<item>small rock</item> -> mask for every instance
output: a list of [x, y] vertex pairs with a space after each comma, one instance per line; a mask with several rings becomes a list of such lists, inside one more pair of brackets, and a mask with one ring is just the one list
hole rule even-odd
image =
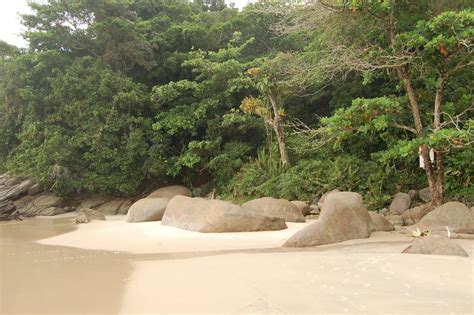
[[319, 219], [319, 215], [315, 214], [308, 214], [310, 215], [306, 215], [305, 218], [307, 220], [317, 220]]
[[394, 197], [391, 204], [390, 205], [389, 209], [391, 214], [398, 215], [400, 215], [411, 206], [411, 199], [409, 195], [405, 193], [397, 193]]
[[297, 207], [299, 208], [303, 215], [307, 215], [310, 214], [310, 207], [306, 202], [300, 201], [290, 201]]
[[379, 211], [378, 213], [384, 216], [386, 216], [390, 214], [390, 212], [388, 208], [384, 208], [380, 210]]
[[466, 251], [458, 244], [454, 241], [448, 238], [441, 236], [435, 235], [433, 236], [428, 236], [419, 238], [413, 241], [402, 253], [417, 254], [440, 255], [450, 255], [467, 257], [468, 255]]
[[397, 226], [403, 226], [404, 222], [401, 216], [399, 215], [389, 215], [385, 217], [392, 225]]
[[411, 200], [415, 200], [417, 196], [418, 192], [415, 190], [409, 190], [408, 195], [410, 196]]
[[395, 229], [394, 227], [385, 217], [378, 213], [371, 211], [369, 211], [369, 214], [372, 220], [375, 225], [376, 231], [392, 231]]
[[132, 201], [130, 200], [124, 200], [124, 201], [120, 207], [117, 212], [118, 215], [126, 215], [128, 212], [132, 204]]
[[311, 205], [310, 208], [310, 212], [308, 213], [314, 215], [318, 215], [320, 214], [320, 210], [319, 206], [315, 205]]
[[423, 202], [428, 203], [432, 201], [431, 190], [429, 187], [427, 187], [418, 191], [418, 196]]
[[101, 205], [94, 209], [106, 215], [116, 215], [121, 207], [125, 200], [118, 198], [120, 199], [115, 199], [107, 202]]
[[82, 208], [79, 212], [77, 218], [76, 216], [75, 221], [77, 224], [82, 223], [88, 223], [93, 220], [106, 220], [106, 218], [104, 214], [98, 211], [91, 209]]
[[402, 218], [404, 222], [404, 225], [412, 225], [417, 223], [427, 214], [434, 209], [433, 207], [427, 204], [408, 209], [402, 214]]

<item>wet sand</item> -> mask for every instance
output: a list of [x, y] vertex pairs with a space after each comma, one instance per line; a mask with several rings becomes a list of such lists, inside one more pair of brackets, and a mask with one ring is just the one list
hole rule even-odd
[[401, 234], [376, 232], [369, 239], [349, 241], [337, 244], [301, 249], [286, 249], [279, 246], [291, 235], [308, 224], [290, 224], [288, 230], [268, 232], [244, 233], [202, 234], [161, 226], [156, 222], [129, 224], [120, 215], [103, 222], [95, 222], [76, 227], [70, 218], [48, 219], [40, 218], [19, 222], [0, 223], [1, 260], [0, 277], [0, 309], [2, 313], [94, 313], [98, 314], [111, 313], [133, 314], [158, 313], [266, 313], [427, 314], [474, 314], [474, 240], [455, 240], [469, 252], [469, 258], [457, 257], [399, 254], [412, 239]]

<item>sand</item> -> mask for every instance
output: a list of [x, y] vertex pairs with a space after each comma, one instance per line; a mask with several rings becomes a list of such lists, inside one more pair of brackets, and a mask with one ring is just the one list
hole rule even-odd
[[104, 222], [99, 221], [79, 226], [75, 231], [40, 240], [42, 244], [100, 250], [113, 250], [132, 254], [131, 272], [127, 279], [119, 309], [122, 314], [165, 313], [311, 313], [378, 314], [382, 313], [399, 314], [474, 314], [474, 240], [455, 240], [469, 252], [469, 258], [460, 257], [400, 254], [413, 238], [394, 232], [375, 232], [369, 239], [355, 240], [312, 248], [298, 249], [284, 249], [280, 247], [285, 240], [297, 231], [311, 223], [290, 223], [287, 230], [267, 232], [203, 234], [162, 226], [156, 222], [130, 224], [123, 221], [125, 217], [115, 216]]

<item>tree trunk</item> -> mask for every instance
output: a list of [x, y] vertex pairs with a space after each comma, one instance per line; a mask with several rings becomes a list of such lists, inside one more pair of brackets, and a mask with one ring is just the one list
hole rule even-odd
[[278, 112], [278, 108], [275, 100], [273, 96], [269, 94], [269, 99], [272, 107], [273, 115], [273, 123], [272, 123], [274, 131], [276, 135], [279, 147], [280, 159], [281, 164], [284, 169], [289, 165], [289, 159], [286, 147], [286, 143], [283, 131], [281, 127], [281, 123], [282, 119]]
[[[442, 155], [438, 167], [438, 176], [436, 176], [435, 171], [430, 159], [429, 148], [422, 146], [421, 149], [421, 155], [425, 162], [425, 168], [424, 166], [432, 196], [432, 201], [437, 207], [443, 203], [443, 191], [444, 175], [443, 177], [443, 181], [440, 181], [440, 171], [443, 172]], [[410, 107], [415, 126], [415, 129], [418, 137], [422, 138], [424, 135], [424, 131], [418, 104], [416, 98], [414, 89], [409, 78], [406, 70], [403, 66], [397, 69], [397, 74], [402, 81], [408, 95]], [[440, 155], [437, 153], [437, 160]]]

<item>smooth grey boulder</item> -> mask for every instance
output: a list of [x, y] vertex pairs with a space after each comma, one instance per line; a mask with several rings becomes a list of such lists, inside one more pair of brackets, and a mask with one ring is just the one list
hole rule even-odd
[[104, 214], [98, 211], [91, 209], [90, 209], [83, 208], [79, 210], [78, 215], [75, 219], [75, 223], [79, 224], [80, 223], [88, 223], [92, 221], [93, 220], [106, 220], [106, 218]]
[[285, 199], [277, 199], [269, 197], [264, 197], [249, 201], [243, 204], [242, 208], [253, 211], [261, 215], [269, 217], [274, 217], [283, 218], [287, 222], [305, 222], [303, 214], [298, 207], [289, 201]]
[[403, 226], [404, 222], [402, 216], [398, 215], [389, 215], [385, 217], [393, 226]]
[[417, 223], [427, 214], [435, 208], [428, 204], [424, 204], [426, 205], [422, 205], [409, 209], [408, 209], [402, 214], [402, 218], [404, 223], [404, 225], [412, 225]]
[[183, 196], [176, 196], [169, 202], [161, 223], [162, 225], [171, 226], [192, 231], [206, 233], [237, 232], [243, 232], [266, 231], [281, 230], [287, 228], [284, 218], [272, 217], [261, 215], [253, 211], [225, 201], [219, 200], [211, 200], [200, 198], [191, 198]]
[[159, 221], [161, 220], [169, 202], [169, 199], [165, 198], [149, 198], [144, 198], [137, 201], [129, 208], [127, 216], [127, 222], [134, 223], [140, 222], [155, 221]]
[[415, 254], [442, 255], [448, 255], [468, 257], [468, 253], [458, 244], [454, 241], [448, 238], [437, 235], [432, 236], [427, 236], [419, 238], [413, 241], [402, 253]]
[[329, 194], [324, 202], [321, 214], [316, 222], [294, 234], [283, 246], [286, 247], [300, 247], [315, 246], [340, 242], [352, 239], [368, 238], [373, 231], [375, 231], [375, 226], [366, 208], [363, 203], [361, 195], [353, 192], [339, 192]]
[[400, 215], [410, 207], [411, 203], [411, 199], [409, 195], [405, 193], [397, 193], [394, 197], [390, 205], [389, 209], [391, 214], [398, 215]]
[[149, 198], [164, 198], [171, 199], [176, 196], [179, 195], [188, 197], [192, 197], [192, 193], [190, 189], [184, 186], [178, 185], [173, 185], [171, 186], [163, 187], [156, 190], [147, 196]]
[[303, 201], [301, 201], [295, 200], [290, 202], [295, 205], [301, 211], [304, 216], [310, 214], [310, 205], [307, 203]]
[[375, 226], [376, 231], [392, 231], [395, 229], [394, 227], [385, 217], [378, 213], [369, 210], [369, 214]]
[[418, 228], [423, 231], [445, 230], [447, 226], [452, 232], [474, 234], [474, 214], [467, 206], [459, 202], [448, 202], [430, 212], [423, 217], [414, 228]]

